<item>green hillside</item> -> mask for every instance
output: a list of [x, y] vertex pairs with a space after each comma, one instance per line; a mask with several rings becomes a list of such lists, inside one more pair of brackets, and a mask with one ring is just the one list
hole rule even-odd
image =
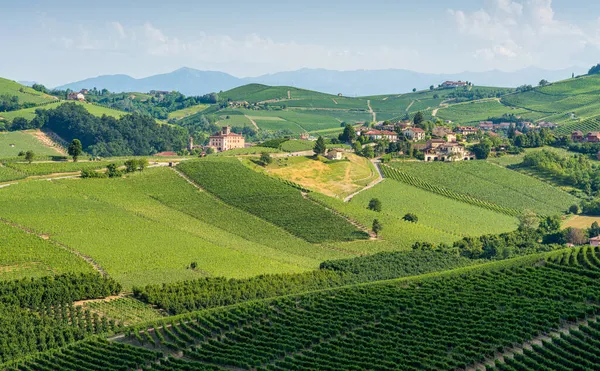
[[26, 103], [41, 104], [50, 102], [58, 100], [56, 98], [42, 93], [35, 90], [29, 87], [25, 86], [13, 81], [6, 79], [0, 77], [0, 95], [4, 95], [17, 96], [19, 99], [19, 103]]
[[[37, 107], [8, 112], [0, 112], [0, 117], [8, 121], [11, 121], [15, 118], [22, 117], [28, 120], [35, 118], [35, 111], [38, 109], [54, 109], [66, 102], [62, 101], [60, 102], [52, 103]], [[89, 112], [95, 116], [100, 117], [103, 115], [111, 116], [117, 118], [127, 114], [126, 112], [113, 109], [89, 103], [70, 101], [68, 103], [75, 103], [81, 105]]]
[[47, 156], [57, 155], [61, 154], [54, 149], [54, 148], [43, 145], [34, 135], [33, 131], [18, 131], [16, 132], [0, 132], [0, 158], [17, 157], [18, 153], [32, 150], [38, 156]]

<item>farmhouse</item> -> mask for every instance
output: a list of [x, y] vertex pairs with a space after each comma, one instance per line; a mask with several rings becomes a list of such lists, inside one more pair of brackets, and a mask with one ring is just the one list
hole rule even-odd
[[450, 128], [442, 126], [436, 126], [432, 131], [432, 135], [439, 138], [442, 138], [452, 133], [452, 130]]
[[458, 126], [457, 128], [456, 126], [455, 132], [462, 135], [472, 135], [477, 133], [479, 131], [475, 128], [470, 126]]
[[553, 129], [557, 127], [557, 125], [551, 122], [547, 122], [543, 121], [537, 124], [540, 128], [544, 128]]
[[425, 161], [429, 162], [433, 161], [437, 161], [448, 162], [474, 160], [476, 156], [471, 152], [466, 150], [465, 147], [457, 143], [446, 143], [433, 148], [427, 149], [424, 154]]
[[85, 95], [80, 92], [70, 92], [72, 93], [68, 93], [67, 98], [68, 100], [72, 100], [85, 101]]
[[448, 143], [452, 143], [457, 141], [457, 138], [455, 134], [447, 134], [446, 137]]
[[574, 142], [582, 142], [584, 138], [583, 136], [583, 132], [581, 131], [573, 131], [571, 134], [571, 140]]
[[591, 132], [587, 133], [584, 137], [584, 135], [582, 131], [573, 131], [571, 135], [571, 140], [574, 142], [582, 142], [595, 143], [599, 143], [600, 141], [600, 132]]
[[414, 127], [416, 128], [409, 128], [405, 129], [402, 131], [405, 137], [410, 140], [417, 141], [424, 140], [425, 138], [425, 132], [423, 129]]
[[398, 136], [396, 132], [389, 131], [385, 130], [376, 130], [372, 129], [361, 133], [361, 136], [365, 136], [369, 137], [370, 140], [387, 140], [391, 142], [397, 142], [398, 140]]
[[332, 149], [330, 150], [329, 150], [326, 156], [328, 159], [333, 160], [342, 160], [343, 158], [343, 151], [339, 149]]
[[467, 86], [467, 84], [466, 82], [458, 81], [446, 81], [440, 85], [445, 88], [452, 88], [463, 87]]
[[442, 145], [446, 144], [446, 141], [443, 139], [431, 139], [427, 141], [427, 147], [431, 149], [434, 149], [439, 147]]
[[208, 147], [211, 147], [215, 149], [220, 152], [238, 148], [245, 148], [245, 140], [242, 135], [231, 132], [231, 126], [224, 126], [222, 130], [214, 135], [209, 137], [209, 143]]
[[589, 244], [592, 246], [596, 247], [600, 246], [600, 236], [596, 236], [589, 239]]
[[490, 131], [494, 129], [494, 123], [490, 121], [483, 121], [479, 123], [479, 129], [486, 131]]

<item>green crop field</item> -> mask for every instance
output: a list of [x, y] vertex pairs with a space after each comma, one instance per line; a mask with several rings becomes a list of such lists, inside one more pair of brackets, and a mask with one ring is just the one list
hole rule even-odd
[[[60, 102], [53, 103], [42, 105], [44, 106], [29, 108], [15, 111], [7, 112], [0, 112], [0, 117], [10, 121], [17, 117], [22, 117], [28, 120], [35, 118], [35, 111], [38, 109], [53, 109], [65, 103], [65, 100]], [[77, 102], [73, 102], [83, 106], [89, 112], [94, 115], [99, 117], [103, 115], [111, 116], [117, 118], [127, 114], [126, 112], [121, 111], [109, 108], [94, 104], [89, 103]]]
[[0, 183], [10, 181], [21, 179], [26, 177], [27, 175], [26, 174], [11, 168], [6, 167], [2, 164], [0, 164]]
[[[26, 182], [1, 189], [0, 206], [0, 217], [48, 235], [52, 241], [56, 241], [91, 257], [114, 278], [128, 288], [149, 283], [168, 282], [206, 276], [246, 277], [264, 273], [299, 272], [318, 267], [320, 261], [349, 255], [309, 244], [251, 215], [217, 201], [206, 192], [199, 192], [169, 168], [156, 168], [121, 179], [75, 179], [47, 182]], [[192, 262], [197, 262], [197, 269], [187, 269]], [[352, 229], [342, 224], [342, 231]]]
[[17, 156], [19, 152], [25, 152], [31, 149], [37, 156], [44, 156], [61, 155], [55, 149], [44, 145], [30, 132], [15, 131], [17, 132], [0, 132], [0, 158], [18, 157]]
[[290, 140], [283, 143], [280, 148], [282, 150], [286, 152], [297, 152], [311, 150], [314, 148], [316, 142], [304, 140]]
[[95, 170], [104, 168], [108, 165], [113, 163], [122, 166], [125, 161], [116, 159], [109, 161], [90, 161], [66, 162], [68, 161], [60, 162], [47, 162], [31, 163], [31, 164], [23, 162], [7, 162], [4, 164], [6, 167], [17, 171], [28, 176], [43, 175], [57, 173], [68, 173], [77, 172], [88, 169]]
[[225, 157], [213, 157], [197, 161], [190, 161], [179, 164], [178, 168], [202, 187], [227, 203], [260, 217], [310, 242], [317, 243], [331, 241], [353, 240], [359, 238], [364, 238], [364, 234], [340, 217], [304, 198], [299, 191], [279, 181], [258, 173], [244, 166], [239, 160]]
[[108, 301], [98, 301], [85, 303], [83, 308], [87, 308], [100, 315], [114, 320], [125, 325], [130, 325], [142, 322], [156, 321], [164, 316], [160, 312], [149, 305], [132, 298], [126, 297]]
[[521, 109], [517, 109], [510, 107], [504, 105], [495, 100], [485, 100], [487, 101], [462, 103], [449, 106], [445, 108], [440, 108], [435, 117], [445, 120], [450, 120], [461, 124], [474, 123], [493, 117], [499, 117], [505, 114], [511, 114], [520, 115], [525, 113], [528, 111]]
[[204, 111], [205, 109], [209, 107], [209, 105], [201, 104], [193, 106], [190, 107], [175, 111], [169, 113], [168, 116], [169, 119], [174, 119], [178, 120], [185, 117]]
[[404, 173], [408, 174], [432, 185], [438, 186], [448, 190], [473, 197], [502, 207], [519, 210], [530, 210], [543, 215], [562, 214], [571, 205], [577, 201], [575, 197], [532, 177], [483, 161], [471, 161], [467, 162], [445, 163], [391, 163], [390, 165]]
[[[318, 194], [311, 194], [311, 197], [320, 201], [369, 227], [375, 218], [379, 219], [385, 227], [381, 233], [383, 241], [371, 241], [359, 244], [355, 243], [337, 244], [336, 246], [349, 249], [356, 249], [361, 252], [386, 251], [410, 248], [415, 242], [424, 241], [434, 243], [451, 243], [465, 236], [477, 236], [486, 234], [507, 232], [516, 229], [517, 224], [515, 218], [428, 192], [421, 189], [391, 180], [386, 179], [383, 183], [360, 193], [348, 203], [341, 202]], [[367, 209], [368, 203], [372, 198], [377, 198], [382, 202], [383, 208], [381, 212], [374, 212]], [[415, 213], [419, 219], [418, 223], [407, 222], [401, 219], [406, 213]]]
[[4, 95], [17, 96], [19, 99], [19, 103], [28, 103], [41, 104], [54, 101], [56, 100], [56, 98], [42, 93], [35, 90], [29, 87], [20, 84], [14, 81], [8, 80], [9, 79], [0, 78], [0, 95]]
[[[476, 369], [481, 363], [492, 361], [500, 370], [581, 369], [596, 369], [596, 344], [600, 339], [600, 326], [594, 321], [598, 311], [600, 264], [597, 249], [585, 247], [545, 256], [541, 255], [457, 269], [453, 272], [324, 290], [287, 297], [264, 300], [158, 320], [132, 328], [124, 336], [112, 341], [96, 338], [64, 346], [60, 352], [51, 352], [4, 367], [11, 371], [39, 369], [48, 370], [57, 365], [70, 369], [93, 370], [119, 370], [144, 366], [148, 370], [202, 369], [207, 370], [242, 369], [321, 369], [342, 370], [365, 369], [439, 370]], [[532, 349], [508, 358], [505, 353], [532, 342]], [[551, 341], [533, 341], [553, 332], [563, 332]], [[158, 349], [185, 354], [185, 358], [167, 357]], [[556, 331], [570, 324], [572, 331]], [[214, 334], [220, 334], [219, 340], [214, 340]]]
[[[69, 272], [80, 273], [93, 273], [92, 266], [76, 255], [62, 247], [54, 243], [10, 225], [6, 224], [0, 220], [0, 263], [0, 281], [56, 275]], [[4, 198], [6, 189], [0, 189], [0, 197]]]

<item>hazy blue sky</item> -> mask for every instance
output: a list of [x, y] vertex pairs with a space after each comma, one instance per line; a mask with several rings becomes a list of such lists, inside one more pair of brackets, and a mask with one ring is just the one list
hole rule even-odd
[[530, 66], [552, 69], [589, 65], [600, 62], [600, 0], [395, 0], [343, 1], [339, 0], [267, 1], [118, 0], [86, 1], [56, 0], [52, 1], [0, 0], [0, 76], [21, 80], [36, 80], [51, 86], [98, 75], [123, 73], [138, 77], [167, 72], [185, 66], [200, 69], [219, 70], [241, 77], [308, 67], [345, 70], [399, 68], [427, 72], [454, 72], [499, 69], [508, 71]]

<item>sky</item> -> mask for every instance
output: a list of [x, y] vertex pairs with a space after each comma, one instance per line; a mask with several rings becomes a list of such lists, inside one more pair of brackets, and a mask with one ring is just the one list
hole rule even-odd
[[171, 71], [184, 67], [227, 72], [240, 78], [303, 68], [322, 68], [338, 70], [373, 69], [404, 69], [430, 73], [456, 73], [466, 71], [485, 71], [495, 69], [511, 71], [532, 66], [552, 70], [593, 65], [600, 62], [600, 0], [371, 0], [367, 1], [331, 0], [274, 1], [124, 0], [83, 1], [59, 0], [0, 0], [0, 76], [15, 80], [40, 82], [52, 86], [106, 74], [126, 74], [137, 78]]

